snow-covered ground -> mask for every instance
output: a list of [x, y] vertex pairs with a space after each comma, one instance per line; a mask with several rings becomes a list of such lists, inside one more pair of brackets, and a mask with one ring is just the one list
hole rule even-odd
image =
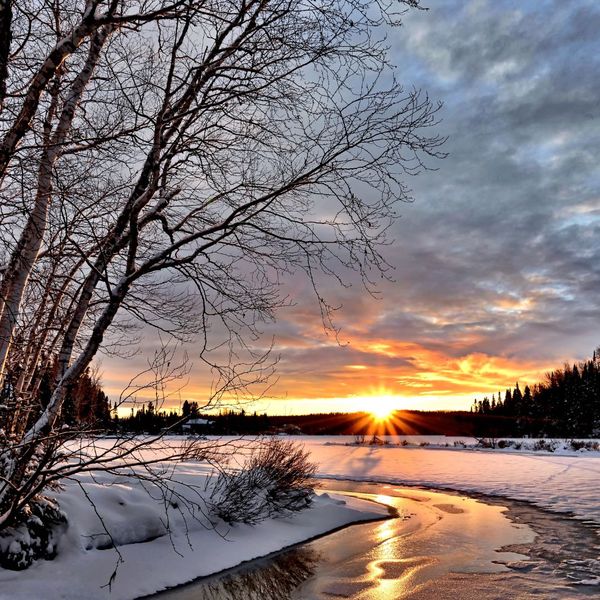
[[[39, 561], [25, 572], [0, 571], [0, 598], [4, 600], [63, 599], [130, 599], [191, 580], [269, 553], [349, 523], [383, 516], [386, 510], [370, 502], [349, 498], [342, 505], [338, 497], [318, 496], [310, 509], [290, 517], [271, 519], [253, 527], [242, 525], [230, 527], [219, 521], [214, 528], [206, 516], [198, 513], [196, 519], [190, 517], [178, 502], [168, 503], [159, 493], [149, 495], [140, 483], [130, 478], [105, 475], [92, 477], [89, 473], [67, 482], [58, 496], [61, 506], [69, 516], [70, 525], [60, 542], [58, 557], [53, 561]], [[536, 442], [529, 440], [519, 448], [477, 449], [475, 439], [435, 437], [388, 438], [388, 445], [356, 445], [354, 436], [323, 437], [297, 436], [293, 440], [303, 443], [319, 466], [318, 477], [387, 482], [471, 491], [528, 501], [553, 511], [573, 513], [578, 518], [600, 524], [600, 453], [595, 451], [575, 451], [571, 448], [550, 452], [536, 452], [527, 446]], [[208, 468], [203, 463], [187, 462], [179, 465], [175, 473], [178, 493], [203, 496]], [[107, 585], [119, 559], [105, 528], [117, 546], [123, 560], [109, 589]], [[104, 526], [99, 520], [95, 510], [103, 516]]]
[[[204, 511], [192, 515], [181, 499], [186, 497], [202, 508], [202, 496], [206, 496], [207, 464], [188, 462], [180, 464], [171, 476], [175, 490], [181, 497], [172, 496], [166, 503], [163, 494], [147, 482], [107, 474], [83, 475], [65, 483], [64, 489], [56, 495], [69, 520], [69, 527], [60, 540], [58, 555], [53, 561], [37, 561], [27, 570], [18, 572], [0, 569], [0, 599], [5, 600], [129, 600], [235, 566], [244, 561], [259, 557], [351, 523], [385, 517], [389, 512], [381, 505], [359, 499], [322, 494], [316, 496], [310, 508], [289, 516], [266, 520], [255, 526], [239, 524], [230, 526]], [[110, 579], [117, 566], [116, 576]], [[113, 541], [118, 550], [111, 548]]]
[[[316, 436], [305, 436], [301, 439], [318, 463], [320, 476], [371, 481], [379, 481], [453, 489], [467, 492], [472, 491], [531, 502], [543, 508], [562, 513], [570, 513], [583, 520], [590, 520], [600, 525], [600, 451], [557, 450], [564, 445], [559, 441], [554, 452], [531, 450], [537, 440], [518, 440], [524, 443], [519, 451], [512, 448], [482, 449], [475, 447], [476, 440], [465, 438], [445, 438], [441, 436], [390, 436], [382, 439], [389, 441], [388, 445], [354, 445], [355, 438], [351, 436], [322, 437]], [[467, 449], [455, 446], [455, 442], [465, 442]], [[409, 445], [402, 446], [402, 439], [409, 440]]]
[[[406, 448], [416, 448], [466, 450], [479, 451], [484, 450], [489, 451], [493, 450], [511, 453], [545, 453], [563, 456], [576, 456], [584, 454], [590, 454], [600, 457], [600, 440], [590, 439], [515, 438], [489, 437], [479, 438], [452, 436], [430, 435], [388, 435], [386, 436], [330, 436], [324, 443], [328, 445], [359, 446], [400, 446]], [[312, 436], [318, 440], [323, 440], [322, 436]]]

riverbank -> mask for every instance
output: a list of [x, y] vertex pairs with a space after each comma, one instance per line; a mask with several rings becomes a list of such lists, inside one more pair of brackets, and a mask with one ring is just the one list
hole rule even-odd
[[[165, 505], [160, 495], [147, 493], [139, 481], [104, 474], [94, 477], [80, 476], [77, 481], [69, 481], [57, 496], [62, 508], [70, 516], [69, 528], [60, 540], [57, 557], [51, 561], [38, 561], [26, 570], [18, 572], [0, 569], [0, 599], [5, 600], [82, 600], [128, 600], [157, 592], [274, 552], [350, 524], [389, 517], [388, 509], [379, 504], [365, 500], [322, 493], [316, 495], [310, 507], [300, 512], [284, 517], [268, 519], [254, 526], [240, 524], [230, 526], [214, 518]], [[193, 464], [180, 465], [181, 479], [201, 490], [206, 476]], [[79, 482], [83, 485], [88, 497], [83, 494]]]
[[[568, 515], [584, 521], [590, 521], [600, 526], [600, 505], [598, 501], [600, 474], [600, 454], [593, 452], [584, 452], [567, 455], [559, 455], [549, 452], [516, 452], [510, 449], [471, 450], [453, 446], [454, 438], [448, 438], [443, 442], [443, 436], [387, 436], [382, 439], [391, 441], [387, 446], [352, 445], [353, 436], [297, 436], [311, 453], [312, 458], [319, 464], [318, 472], [320, 477], [380, 482], [448, 489], [469, 493], [478, 493], [529, 502], [541, 508]], [[424, 446], [403, 446], [398, 444], [406, 437], [431, 444]], [[452, 444], [452, 448], [443, 448], [442, 443]]]

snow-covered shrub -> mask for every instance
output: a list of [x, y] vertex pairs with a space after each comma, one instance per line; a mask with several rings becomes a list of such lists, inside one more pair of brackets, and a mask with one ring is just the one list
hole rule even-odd
[[460, 440], [456, 441], [456, 439], [453, 443], [454, 447], [457, 448], [466, 448], [467, 445], [466, 444], [464, 441]]
[[267, 518], [301, 510], [311, 503], [314, 492], [314, 483], [312, 479], [316, 471], [316, 465], [309, 460], [309, 452], [293, 442], [275, 438], [255, 449], [241, 470], [226, 470], [220, 473], [211, 493], [209, 507], [212, 513], [230, 524], [238, 522], [249, 524], [255, 524]]
[[492, 437], [485, 437], [483, 438], [477, 438], [477, 446], [482, 448], [489, 449], [495, 449], [497, 445], [497, 439]]
[[509, 448], [514, 448], [516, 445], [514, 441], [510, 440], [508, 440], [500, 439], [497, 443], [498, 448], [502, 449]]
[[542, 451], [553, 452], [557, 449], [558, 445], [557, 441], [552, 440], [538, 439], [533, 445], [532, 449], [535, 451]]
[[381, 439], [381, 438], [374, 434], [372, 438], [368, 441], [369, 445], [376, 445], [378, 446], [389, 445], [389, 441]]
[[572, 450], [577, 451], [584, 449], [590, 451], [597, 451], [600, 446], [598, 442], [594, 440], [583, 441], [581, 440], [570, 440], [570, 445]]
[[21, 511], [19, 521], [12, 526], [6, 527], [0, 531], [0, 566], [7, 569], [20, 570], [28, 568], [35, 559], [53, 559], [56, 554], [57, 542], [67, 526], [67, 519], [54, 500], [44, 497], [40, 497], [30, 503]]

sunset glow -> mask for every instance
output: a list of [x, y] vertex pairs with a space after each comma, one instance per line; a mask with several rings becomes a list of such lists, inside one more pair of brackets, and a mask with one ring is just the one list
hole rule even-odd
[[368, 405], [367, 409], [376, 420], [381, 421], [386, 421], [397, 408], [397, 398], [389, 396], [376, 396], [368, 399]]
[[[469, 410], [475, 396], [498, 394], [519, 380], [522, 384], [536, 382], [557, 365], [556, 361], [501, 357], [480, 353], [462, 353], [455, 347], [449, 346], [443, 350], [412, 342], [380, 338], [371, 344], [366, 335], [347, 336], [350, 345], [341, 347], [334, 342], [323, 344], [322, 333], [305, 332], [302, 338], [314, 335], [314, 346], [303, 348], [285, 348], [277, 369], [279, 378], [261, 400], [253, 404], [250, 410], [272, 414], [298, 414], [340, 412], [367, 412], [382, 422], [395, 410]], [[204, 406], [210, 395], [210, 373], [203, 371], [194, 363], [186, 388], [166, 399], [164, 406], [177, 408], [184, 398]], [[105, 369], [103, 379], [105, 390], [116, 398], [130, 379], [131, 363], [111, 365], [110, 375]], [[236, 400], [224, 398], [227, 408], [236, 407]], [[150, 401], [153, 397], [145, 398], [143, 392], [137, 396], [139, 401]], [[347, 356], [360, 357], [360, 361], [348, 362]], [[126, 415], [130, 408], [123, 407], [122, 414]], [[328, 359], [318, 360], [323, 355]]]

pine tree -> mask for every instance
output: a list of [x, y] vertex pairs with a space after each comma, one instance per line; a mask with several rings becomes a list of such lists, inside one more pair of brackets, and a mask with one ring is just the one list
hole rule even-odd
[[514, 405], [511, 390], [506, 388], [505, 394], [504, 405], [503, 403], [504, 414], [510, 416], [514, 416]]
[[185, 417], [189, 417], [191, 413], [191, 406], [188, 400], [183, 401], [182, 410], [182, 415]]

